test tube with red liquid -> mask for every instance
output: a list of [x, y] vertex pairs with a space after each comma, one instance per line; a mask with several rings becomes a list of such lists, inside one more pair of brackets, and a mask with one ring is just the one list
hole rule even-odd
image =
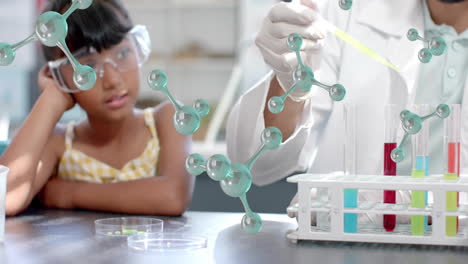
[[[458, 180], [460, 169], [460, 105], [454, 104], [450, 105], [451, 113], [445, 120], [444, 124], [445, 128], [444, 142], [446, 161], [446, 167], [444, 175], [444, 180]], [[446, 216], [446, 236], [456, 236], [459, 228], [458, 216]], [[446, 211], [456, 211], [459, 206], [459, 192], [446, 192]]]
[[[396, 164], [391, 158], [391, 153], [393, 149], [397, 147], [397, 133], [400, 122], [399, 115], [399, 110], [396, 104], [390, 104], [385, 107], [385, 136], [383, 164], [383, 175], [388, 176], [396, 176]], [[396, 223], [396, 215], [385, 214], [383, 217], [383, 225], [386, 231], [391, 232], [394, 230]], [[388, 203], [393, 204], [396, 202], [396, 191], [392, 190], [384, 190], [384, 203]]]

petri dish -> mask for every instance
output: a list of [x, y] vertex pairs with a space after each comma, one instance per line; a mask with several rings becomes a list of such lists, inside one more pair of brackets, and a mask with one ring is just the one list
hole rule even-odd
[[163, 233], [163, 220], [155, 218], [147, 217], [117, 217], [113, 218], [100, 219], [95, 221], [95, 231], [96, 235], [111, 236], [118, 236], [116, 237], [128, 236], [137, 234], [158, 233]]
[[201, 250], [207, 248], [207, 238], [203, 236], [197, 235], [177, 233], [146, 233], [144, 234], [138, 234], [132, 235], [127, 238], [128, 247], [133, 250], [143, 252], [163, 252], [186, 251]]
[[168, 219], [165, 219], [164, 221], [164, 225], [163, 232], [166, 233], [172, 233], [187, 232], [191, 229], [191, 225], [184, 221]]

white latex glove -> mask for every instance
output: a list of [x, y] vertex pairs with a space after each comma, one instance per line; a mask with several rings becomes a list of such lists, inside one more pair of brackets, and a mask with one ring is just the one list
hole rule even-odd
[[[314, 0], [295, 0], [290, 3], [281, 2], [273, 6], [268, 15], [264, 20], [263, 25], [256, 39], [256, 44], [259, 48], [263, 56], [266, 63], [273, 69], [282, 88], [286, 91], [293, 85], [292, 73], [297, 68], [298, 64], [295, 52], [288, 49], [287, 42], [288, 36], [292, 33], [296, 33], [302, 36], [303, 40], [303, 44], [301, 50], [301, 55], [305, 64], [315, 70], [319, 67], [321, 51], [321, 40], [325, 37], [326, 31], [318, 19], [319, 15], [317, 5]], [[293, 100], [298, 101], [308, 96], [308, 93], [301, 92], [298, 89], [289, 95]]]

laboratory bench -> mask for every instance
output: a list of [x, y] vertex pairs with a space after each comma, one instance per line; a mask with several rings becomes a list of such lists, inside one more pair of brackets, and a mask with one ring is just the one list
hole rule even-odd
[[176, 227], [177, 232], [187, 234], [202, 236], [207, 238], [207, 247], [203, 249], [184, 251], [150, 252], [135, 251], [128, 248], [126, 238], [96, 236], [94, 222], [98, 219], [123, 216], [118, 214], [114, 214], [85, 211], [75, 211], [53, 210], [36, 208], [28, 210], [19, 216], [7, 218], [5, 240], [0, 246], [0, 263], [26, 264], [31, 263], [188, 263], [243, 263], [323, 263], [332, 264], [337, 263], [354, 264], [379, 263], [392, 264], [409, 263], [440, 264], [444, 263], [457, 264], [468, 263], [468, 248], [460, 247], [386, 244], [301, 241], [297, 244], [292, 243], [285, 237], [288, 231], [297, 227], [295, 219], [290, 219], [284, 214], [261, 214], [263, 221], [263, 230], [255, 235], [245, 234], [239, 226], [243, 213], [212, 212], [187, 211], [182, 217], [165, 217], [155, 216]]

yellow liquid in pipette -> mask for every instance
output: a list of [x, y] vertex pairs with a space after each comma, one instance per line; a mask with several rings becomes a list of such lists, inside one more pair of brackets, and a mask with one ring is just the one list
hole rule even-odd
[[354, 39], [349, 35], [342, 31], [338, 29], [337, 29], [332, 32], [336, 35], [336, 36], [343, 40], [358, 50], [365, 54], [369, 57], [385, 65], [398, 72], [400, 72], [400, 70], [395, 66], [379, 55], [374, 51], [368, 47], [358, 41]]

